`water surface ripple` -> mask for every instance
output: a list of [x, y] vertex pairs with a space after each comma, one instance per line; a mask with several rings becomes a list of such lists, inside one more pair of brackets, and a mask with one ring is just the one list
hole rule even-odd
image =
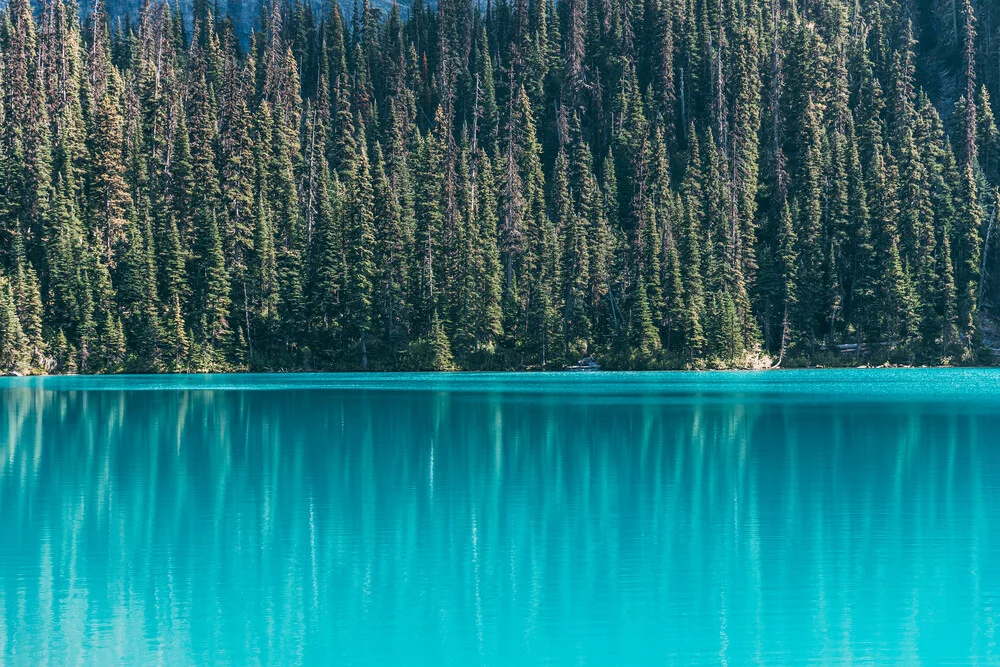
[[987, 370], [862, 370], [751, 373], [336, 375], [0, 379], [0, 664], [336, 664], [340, 665], [995, 664], [1000, 661], [1000, 372]]

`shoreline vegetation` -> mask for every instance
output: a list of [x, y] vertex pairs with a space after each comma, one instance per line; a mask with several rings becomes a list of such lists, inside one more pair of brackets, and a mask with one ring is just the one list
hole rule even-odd
[[[837, 357], [827, 357], [811, 362], [801, 359], [786, 360], [784, 364], [777, 366], [776, 359], [765, 354], [747, 354], [743, 359], [725, 361], [715, 360], [698, 360], [695, 364], [679, 361], [654, 363], [641, 367], [633, 365], [618, 366], [598, 364], [596, 368], [586, 369], [588, 373], [631, 371], [636, 372], [704, 372], [749, 371], [755, 372], [813, 370], [947, 369], [986, 369], [1000, 367], [995, 354], [989, 363], [953, 363], [949, 359], [937, 364], [925, 364], [883, 361], [880, 365], [864, 359]], [[88, 375], [94, 377], [114, 375], [121, 376], [150, 374], [157, 375], [181, 375], [262, 374], [267, 375], [329, 373], [348, 373], [362, 371], [358, 368], [337, 370], [305, 368], [291, 368], [263, 369], [231, 368], [223, 370], [203, 371], [192, 370], [166, 373], [146, 370], [135, 371], [97, 372]], [[482, 368], [464, 369], [456, 366], [440, 369], [427, 368], [365, 369], [372, 373], [406, 373], [421, 372], [450, 373], [503, 373], [510, 374], [566, 372], [582, 370], [571, 364], [560, 367], [523, 366], [518, 368]], [[27, 371], [9, 370], [0, 377], [88, 376], [80, 373], [48, 373], [37, 368]]]
[[174, 373], [297, 370], [559, 370], [593, 357], [603, 370], [994, 365], [1000, 350], [1000, 136], [993, 101], [1000, 98], [1000, 17], [987, 2], [718, 0], [452, 0], [381, 7], [359, 0], [351, 11], [292, 0], [264, 2], [259, 26], [249, 36], [208, 0], [196, 0], [186, 15], [160, 0], [113, 19], [100, 2], [82, 19], [76, 2], [10, 0], [0, 12], [0, 374]]

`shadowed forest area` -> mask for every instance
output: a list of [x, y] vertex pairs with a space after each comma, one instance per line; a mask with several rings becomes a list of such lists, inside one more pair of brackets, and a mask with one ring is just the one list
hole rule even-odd
[[365, 0], [350, 10], [277, 1], [264, 6], [253, 29], [218, 5], [198, 0], [188, 13], [159, 1], [112, 20], [100, 3], [83, 18], [73, 2], [10, 0], [0, 14], [0, 370], [11, 373], [196, 372], [254, 370], [489, 370], [560, 367], [592, 355], [606, 368], [683, 368], [858, 364], [991, 364], [1000, 339], [995, 317], [1000, 311], [1000, 136], [992, 102], [1000, 93], [1000, 5], [989, 0], [505, 0], [450, 0], [382, 10]]

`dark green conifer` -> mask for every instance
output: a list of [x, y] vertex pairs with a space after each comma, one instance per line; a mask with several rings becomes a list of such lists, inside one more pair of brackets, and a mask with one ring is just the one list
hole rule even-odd
[[374, 198], [371, 174], [364, 139], [361, 134], [357, 159], [351, 168], [346, 185], [347, 196], [345, 205], [346, 229], [347, 278], [345, 286], [345, 333], [348, 351], [356, 346], [360, 352], [360, 367], [365, 371], [368, 367], [368, 347], [374, 319], [374, 300], [373, 293], [376, 270], [375, 264]]

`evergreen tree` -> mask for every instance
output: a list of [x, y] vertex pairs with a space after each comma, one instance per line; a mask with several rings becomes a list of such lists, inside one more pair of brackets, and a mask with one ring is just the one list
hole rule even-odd
[[358, 345], [360, 352], [360, 365], [365, 371], [368, 367], [368, 338], [372, 330], [374, 315], [373, 285], [376, 272], [374, 261], [375, 239], [373, 211], [374, 203], [373, 185], [363, 135], [359, 143], [360, 151], [351, 169], [346, 183], [347, 199], [345, 209], [347, 236], [346, 243], [347, 247], [348, 269], [345, 287], [345, 335], [349, 342], [347, 349], [351, 349]]
[[491, 161], [484, 151], [480, 151], [473, 163], [472, 187], [473, 191], [470, 203], [470, 237], [473, 248], [474, 261], [470, 263], [471, 273], [475, 280], [473, 316], [477, 349], [492, 355], [503, 334], [502, 293], [502, 269], [497, 243], [497, 205], [495, 184]]
[[124, 327], [130, 335], [129, 348], [134, 354], [130, 366], [145, 371], [157, 370], [160, 341], [159, 305], [156, 293], [156, 283], [155, 262], [151, 228], [147, 219], [142, 225], [133, 213], [126, 236], [127, 241], [126, 250], [119, 268], [120, 275], [117, 292], [119, 302], [122, 306]]
[[30, 356], [28, 351], [29, 343], [17, 315], [14, 298], [9, 279], [0, 275], [0, 371], [9, 372], [24, 373], [29, 367]]
[[779, 251], [777, 264], [779, 268], [780, 282], [780, 300], [782, 307], [781, 334], [778, 364], [783, 360], [790, 345], [794, 344], [794, 335], [790, 318], [797, 305], [798, 266], [799, 262], [797, 254], [798, 241], [793, 222], [792, 214], [786, 202], [782, 212], [781, 225], [779, 232]]
[[660, 348], [659, 334], [654, 324], [648, 301], [644, 280], [640, 275], [637, 282], [632, 302], [630, 328], [630, 342], [637, 362], [642, 365], [647, 364]]
[[563, 305], [562, 323], [566, 357], [570, 359], [586, 355], [590, 332], [587, 292], [589, 281], [589, 260], [588, 241], [584, 219], [576, 212], [569, 188], [569, 167], [566, 151], [561, 149], [556, 162], [554, 179], [556, 215], [556, 228], [561, 231], [562, 238], [561, 293]]
[[373, 165], [374, 176], [373, 191], [374, 220], [379, 223], [375, 231], [374, 267], [375, 271], [373, 295], [376, 302], [375, 310], [381, 323], [380, 332], [384, 346], [389, 350], [392, 363], [398, 362], [398, 354], [406, 345], [408, 256], [407, 251], [412, 242], [406, 229], [399, 199], [386, 173], [381, 144], [376, 144]]
[[438, 308], [437, 286], [440, 281], [440, 248], [443, 220], [441, 208], [442, 179], [440, 171], [443, 157], [443, 148], [435, 137], [430, 134], [419, 141], [415, 162], [415, 227], [413, 253], [410, 263], [411, 274], [410, 283], [411, 329], [418, 336], [428, 335], [431, 328], [431, 322]]
[[134, 21], [113, 22], [100, 2], [80, 22], [66, 0], [11, 0], [0, 13], [0, 303], [3, 371], [30, 372], [558, 367], [589, 354], [626, 367], [734, 366], [759, 353], [783, 364], [829, 363], [832, 349], [852, 351], [842, 362], [977, 363], [996, 342], [999, 260], [995, 194], [1000, 178], [995, 19], [987, 4], [964, 0], [924, 7], [881, 2], [739, 3], [681, 0], [616, 3], [599, 0], [519, 0], [480, 7], [452, 0], [383, 10], [364, 0], [347, 23], [337, 3], [271, 2], [245, 44], [246, 7], [218, 22], [218, 8], [199, 0], [187, 15], [159, 0], [144, 4]]
[[104, 262], [111, 267], [115, 266], [127, 226], [126, 214], [132, 203], [128, 187], [124, 177], [125, 167], [121, 149], [123, 142], [121, 110], [116, 99], [118, 86], [117, 75], [113, 72], [107, 79], [107, 92], [97, 100], [90, 140], [91, 167], [91, 193], [89, 210], [92, 233], [98, 242]]
[[20, 233], [15, 237], [13, 251], [15, 266], [11, 282], [12, 293], [18, 318], [27, 341], [28, 360], [33, 366], [40, 367], [44, 365], [45, 344], [42, 337], [43, 309], [38, 278], [35, 270], [25, 256]]
[[198, 255], [194, 293], [194, 300], [197, 305], [194, 311], [198, 325], [199, 343], [203, 349], [204, 363], [211, 369], [225, 368], [225, 353], [232, 332], [228, 319], [231, 310], [229, 277], [225, 265], [222, 244], [214, 211], [203, 226], [198, 242]]
[[702, 277], [702, 268], [703, 260], [701, 244], [703, 224], [700, 158], [699, 143], [693, 129], [689, 133], [690, 140], [689, 159], [684, 183], [682, 187], [684, 216], [683, 225], [679, 246], [681, 264], [684, 275], [683, 317], [684, 347], [691, 361], [700, 356], [705, 344], [702, 320], [705, 307]]

